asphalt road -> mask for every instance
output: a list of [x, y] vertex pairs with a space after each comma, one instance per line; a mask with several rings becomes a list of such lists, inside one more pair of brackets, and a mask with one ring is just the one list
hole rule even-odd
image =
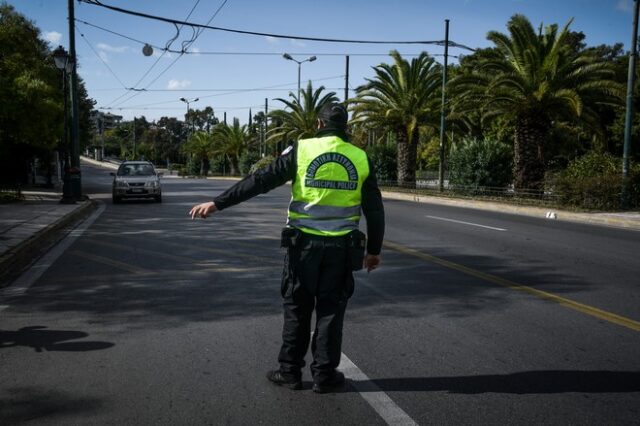
[[94, 216], [24, 276], [0, 301], [0, 424], [61, 425], [215, 425], [539, 424], [622, 425], [640, 424], [640, 295], [640, 232], [400, 201], [386, 201], [387, 233], [382, 267], [370, 274], [356, 273], [357, 287], [346, 315], [342, 366], [350, 380], [344, 392], [319, 396], [310, 391], [310, 374], [305, 370], [305, 389], [297, 392], [273, 386], [264, 378], [267, 370], [275, 368], [282, 324], [279, 291], [283, 252], [277, 247], [290, 193], [286, 186], [206, 219], [192, 222], [186, 214], [194, 203], [204, 201], [233, 183], [222, 180], [164, 179], [163, 204], [138, 200], [112, 206], [108, 171], [84, 166], [84, 190], [103, 203]]

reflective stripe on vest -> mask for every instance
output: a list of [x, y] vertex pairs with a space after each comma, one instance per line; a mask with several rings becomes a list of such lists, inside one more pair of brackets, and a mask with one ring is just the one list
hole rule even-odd
[[292, 199], [289, 207], [288, 224], [308, 233], [325, 236], [337, 236], [344, 235], [358, 228], [361, 211], [361, 195], [362, 185], [369, 173], [368, 161], [365, 152], [359, 148], [343, 141], [337, 135], [312, 139], [299, 140], [297, 150], [297, 165], [296, 178], [292, 185]]

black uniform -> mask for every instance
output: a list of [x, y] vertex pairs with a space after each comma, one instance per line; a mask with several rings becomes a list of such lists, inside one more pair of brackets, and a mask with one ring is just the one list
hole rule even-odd
[[[311, 336], [310, 322], [314, 307], [316, 312], [316, 326], [312, 340], [313, 361], [310, 367], [316, 384], [330, 379], [340, 361], [343, 321], [348, 298], [353, 294], [354, 285], [346, 237], [324, 237], [301, 233], [293, 247], [289, 247], [285, 260], [281, 289], [284, 311], [283, 342], [279, 356], [280, 370], [284, 376], [299, 379]], [[213, 200], [219, 211], [232, 206], [297, 178], [296, 150], [295, 146], [267, 167], [243, 179]], [[363, 183], [361, 207], [367, 222], [367, 253], [374, 255], [380, 254], [384, 232], [384, 210], [373, 167], [369, 160], [370, 174]], [[337, 136], [346, 141], [348, 136], [339, 129], [324, 128], [316, 133], [316, 137]]]

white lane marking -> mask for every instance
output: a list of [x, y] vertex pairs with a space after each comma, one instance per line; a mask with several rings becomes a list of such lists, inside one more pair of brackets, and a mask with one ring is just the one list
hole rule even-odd
[[417, 426], [417, 423], [405, 412], [384, 392], [372, 381], [343, 353], [341, 354], [340, 369], [359, 393], [382, 418], [388, 425]]
[[[99, 205], [97, 210], [79, 226], [71, 231], [67, 236], [10, 285], [0, 292], [1, 297], [12, 297], [19, 296], [25, 293], [42, 275], [67, 249], [72, 244], [85, 232], [102, 213], [105, 209], [105, 204], [99, 201]], [[6, 304], [0, 311], [9, 306]]]
[[473, 226], [500, 231], [507, 231], [507, 229], [488, 226], [474, 223], [467, 222], [446, 218], [434, 216], [426, 215], [426, 217], [433, 219], [447, 221], [462, 224]]

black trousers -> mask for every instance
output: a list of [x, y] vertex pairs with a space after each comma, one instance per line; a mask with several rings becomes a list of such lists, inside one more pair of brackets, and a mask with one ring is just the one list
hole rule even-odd
[[[354, 282], [348, 258], [346, 239], [341, 237], [317, 237], [304, 234], [299, 239], [295, 247], [289, 248], [285, 261], [281, 287], [284, 311], [283, 341], [278, 360], [282, 374], [297, 377], [301, 377], [301, 370], [305, 364], [304, 358], [310, 342], [313, 360], [310, 366], [315, 383], [321, 383], [331, 377], [340, 361], [344, 315], [349, 297], [353, 294]], [[311, 320], [314, 309], [316, 314], [315, 329], [311, 337]]]

